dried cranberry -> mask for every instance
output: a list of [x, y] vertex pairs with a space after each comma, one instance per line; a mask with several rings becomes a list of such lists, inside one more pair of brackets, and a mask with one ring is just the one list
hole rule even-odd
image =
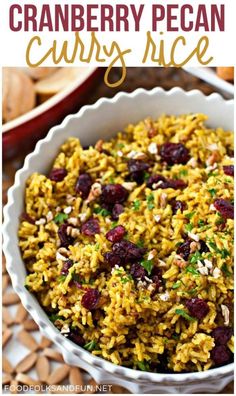
[[159, 291], [159, 289], [162, 285], [162, 273], [160, 269], [156, 267], [153, 267], [151, 275], [152, 282], [154, 283], [155, 287], [155, 289], [153, 293], [152, 294], [152, 295]]
[[93, 236], [93, 235], [101, 233], [100, 232], [100, 228], [98, 220], [94, 218], [90, 218], [88, 221], [83, 224], [81, 228], [81, 232], [85, 235], [89, 236]]
[[188, 309], [191, 315], [195, 317], [200, 320], [204, 318], [208, 313], [209, 311], [209, 307], [206, 301], [202, 299], [198, 298], [193, 298], [186, 301], [186, 306]]
[[49, 179], [53, 181], [58, 182], [62, 181], [66, 176], [67, 174], [67, 170], [63, 168], [55, 168], [53, 169], [52, 169], [49, 175]]
[[223, 169], [225, 174], [230, 176], [234, 176], [234, 165], [226, 165], [228, 166], [223, 166]]
[[159, 188], [164, 189], [166, 188], [181, 189], [185, 188], [187, 185], [185, 182], [179, 179], [173, 180], [175, 179], [167, 179], [163, 176], [158, 174], [150, 177], [147, 181], [147, 187], [148, 187], [154, 190]]
[[120, 214], [123, 213], [124, 209], [123, 205], [116, 203], [118, 204], [115, 204], [112, 210], [112, 217], [114, 220], [118, 220]]
[[168, 180], [167, 181], [167, 187], [165, 188], [181, 189], [185, 188], [187, 185], [183, 180], [177, 179], [173, 180], [175, 179], [170, 179]]
[[80, 346], [84, 346], [85, 342], [85, 340], [84, 340], [82, 335], [80, 335], [77, 329], [72, 329], [74, 330], [71, 330], [68, 336], [69, 339], [75, 343]]
[[167, 142], [162, 145], [160, 151], [160, 155], [162, 160], [166, 162], [168, 165], [181, 164], [186, 164], [190, 158], [189, 154], [189, 150], [181, 143], [173, 143]]
[[100, 294], [98, 290], [97, 289], [93, 289], [89, 288], [85, 293], [82, 298], [81, 303], [83, 307], [89, 310], [91, 310], [95, 309], [98, 304], [100, 296]]
[[61, 272], [62, 275], [67, 275], [68, 273], [69, 268], [73, 265], [73, 261], [69, 259], [67, 260], [63, 263], [63, 266]]
[[188, 258], [190, 254], [190, 245], [192, 241], [189, 239], [186, 240], [186, 241], [179, 246], [177, 250], [177, 254], [181, 255], [184, 259], [184, 260], [188, 260]]
[[67, 235], [67, 230], [68, 224], [65, 223], [61, 225], [58, 230], [58, 235], [60, 239], [61, 245], [62, 247], [66, 247], [66, 249], [69, 245], [73, 244], [74, 239], [71, 236]]
[[136, 261], [142, 258], [147, 249], [143, 248], [139, 248], [138, 246], [131, 242], [126, 240], [121, 240], [121, 241], [114, 244], [112, 248], [113, 253], [119, 256], [124, 263], [131, 261]]
[[138, 160], [132, 159], [128, 161], [128, 166], [131, 178], [133, 180], [140, 184], [143, 182], [144, 176], [144, 172], [149, 169], [150, 165], [140, 160]]
[[228, 147], [227, 148], [227, 155], [232, 158], [234, 157], [234, 150]]
[[130, 272], [131, 276], [136, 280], [143, 280], [146, 275], [147, 277], [147, 273], [145, 269], [138, 263], [134, 263], [131, 265]]
[[123, 238], [126, 232], [125, 228], [121, 225], [119, 225], [107, 232], [106, 236], [107, 240], [113, 243], [118, 242]]
[[128, 192], [122, 185], [118, 184], [108, 184], [102, 187], [101, 202], [109, 204], [123, 203], [127, 198], [128, 196]]
[[20, 217], [21, 221], [26, 221], [31, 224], [35, 224], [35, 220], [25, 212], [23, 213], [22, 213]]
[[[167, 188], [162, 186], [165, 185], [166, 181], [166, 178], [164, 176], [157, 174], [158, 175], [154, 175], [149, 178], [146, 183], [147, 187], [151, 189], [162, 188]], [[159, 184], [158, 185], [158, 186], [155, 185]]]
[[232, 329], [230, 327], [220, 326], [213, 330], [211, 335], [213, 336], [215, 340], [215, 344], [218, 345], [226, 345], [230, 339], [233, 333]]
[[80, 194], [83, 199], [85, 199], [88, 197], [93, 181], [92, 183], [92, 179], [90, 175], [86, 173], [82, 174], [78, 177], [78, 179], [75, 188], [76, 193]]
[[204, 253], [209, 252], [209, 249], [205, 241], [201, 240], [199, 240], [200, 246], [200, 250], [199, 248], [200, 253]]
[[218, 211], [219, 211], [222, 217], [226, 219], [234, 219], [234, 207], [231, 203], [231, 202], [224, 199], [217, 199], [214, 201], [214, 205], [217, 210]]
[[112, 268], [116, 265], [120, 266], [122, 261], [120, 256], [117, 255], [112, 252], [106, 252], [104, 255], [105, 260]]
[[217, 366], [225, 364], [229, 362], [231, 358], [231, 353], [229, 349], [224, 345], [220, 345], [214, 347], [211, 352], [211, 356], [214, 362]]
[[179, 200], [177, 200], [174, 198], [170, 200], [170, 204], [172, 208], [173, 213], [176, 214], [179, 209], [182, 213], [186, 208], [186, 203]]

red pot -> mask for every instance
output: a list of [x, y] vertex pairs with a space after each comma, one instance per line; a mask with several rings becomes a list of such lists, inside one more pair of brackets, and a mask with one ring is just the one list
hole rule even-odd
[[3, 145], [3, 159], [6, 160], [23, 151], [32, 149], [37, 141], [41, 138], [45, 136], [51, 127], [61, 122], [67, 114], [71, 114], [77, 111], [83, 103], [85, 95], [90, 89], [98, 76], [102, 73], [102, 69], [94, 68], [86, 68], [76, 81], [69, 85], [66, 89], [55, 95], [42, 104], [25, 114], [3, 125], [2, 133]]

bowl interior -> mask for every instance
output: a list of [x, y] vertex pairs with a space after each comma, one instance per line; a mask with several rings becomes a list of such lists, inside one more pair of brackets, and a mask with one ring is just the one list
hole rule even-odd
[[[187, 93], [180, 89], [173, 89], [167, 92], [158, 88], [151, 91], [138, 90], [131, 94], [120, 93], [112, 99], [100, 99], [94, 106], [84, 106], [77, 115], [68, 116], [61, 125], [52, 128], [46, 138], [38, 142], [34, 152], [27, 157], [23, 169], [17, 172], [14, 186], [10, 190], [8, 203], [5, 209], [4, 238], [4, 249], [7, 259], [7, 266], [13, 282], [13, 286], [21, 298], [23, 303], [41, 327], [46, 328], [52, 338], [59, 344], [65, 342], [69, 343], [52, 324], [36, 300], [24, 287], [24, 282], [26, 273], [18, 245], [17, 231], [21, 214], [24, 210], [24, 192], [26, 179], [34, 172], [47, 173], [53, 160], [57, 154], [60, 146], [68, 137], [75, 136], [80, 138], [82, 145], [87, 146], [93, 144], [99, 139], [108, 139], [124, 128], [127, 124], [137, 122], [148, 116], [156, 118], [163, 113], [167, 114], [204, 113], [209, 116], [208, 125], [214, 128], [221, 127], [227, 130], [233, 130], [233, 101], [224, 101], [217, 93], [206, 97], [198, 91], [191, 91]], [[106, 362], [106, 368], [113, 365]], [[84, 350], [84, 354], [91, 355]], [[74, 349], [79, 348], [74, 345]]]

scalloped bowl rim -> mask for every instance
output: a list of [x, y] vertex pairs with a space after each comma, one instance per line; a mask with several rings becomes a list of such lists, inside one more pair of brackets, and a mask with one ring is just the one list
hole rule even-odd
[[[34, 296], [30, 293], [19, 283], [17, 275], [14, 268], [14, 260], [11, 251], [11, 217], [10, 215], [11, 209], [14, 205], [14, 199], [17, 194], [17, 190], [25, 173], [29, 170], [31, 159], [38, 155], [45, 144], [51, 142], [56, 132], [64, 130], [71, 119], [75, 119], [79, 120], [87, 112], [98, 110], [101, 105], [108, 102], [114, 104], [123, 98], [128, 97], [134, 98], [139, 95], [146, 95], [151, 96], [156, 94], [173, 95], [177, 94], [193, 98], [199, 97], [207, 102], [215, 100], [227, 106], [233, 106], [233, 100], [224, 100], [221, 95], [214, 93], [207, 96], [198, 90], [186, 91], [180, 88], [175, 87], [168, 91], [158, 87], [148, 91], [142, 88], [139, 88], [131, 93], [120, 92], [110, 99], [104, 98], [100, 98], [94, 105], [83, 106], [77, 114], [69, 115], [65, 118], [61, 124], [50, 129], [48, 135], [37, 143], [34, 151], [26, 157], [23, 167], [16, 172], [14, 185], [8, 190], [8, 202], [4, 208], [4, 217], [3, 232], [4, 238], [3, 249], [6, 257], [7, 269], [11, 277], [13, 288], [20, 298], [24, 307], [29, 311], [33, 318], [39, 326], [40, 330], [58, 346], [64, 354], [71, 353], [83, 361], [99, 369], [103, 369], [108, 373], [117, 375], [127, 380], [131, 379], [135, 380], [139, 383], [155, 383], [160, 382], [164, 384], [183, 384], [186, 380], [189, 383], [223, 376], [227, 374], [233, 373], [234, 364], [232, 363], [218, 368], [214, 368], [207, 371], [186, 373], [164, 373], [162, 374], [139, 371], [114, 364], [102, 358], [93, 355], [89, 352], [78, 346], [60, 334], [59, 330], [52, 324]], [[22, 266], [24, 264], [21, 258]]]

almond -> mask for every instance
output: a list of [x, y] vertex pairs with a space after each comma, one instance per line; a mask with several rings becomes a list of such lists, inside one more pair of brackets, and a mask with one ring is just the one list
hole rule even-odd
[[12, 395], [13, 394], [17, 394], [18, 392], [18, 382], [14, 379], [10, 382], [10, 387]]
[[9, 276], [6, 274], [4, 274], [2, 278], [2, 292], [3, 292], [7, 289], [9, 282]]
[[46, 348], [43, 353], [44, 355], [45, 356], [53, 360], [64, 363], [64, 362], [63, 358], [61, 354], [55, 350], [50, 348]]
[[2, 300], [3, 305], [12, 305], [18, 303], [20, 300], [17, 294], [13, 292], [9, 292], [9, 293], [4, 294]]
[[2, 312], [2, 318], [5, 324], [9, 326], [14, 323], [14, 321], [9, 311], [6, 307], [3, 307]]
[[69, 376], [69, 380], [70, 384], [76, 386], [76, 385], [83, 386], [84, 384], [82, 376], [80, 371], [79, 368], [75, 367], [71, 367], [70, 370]]
[[9, 374], [4, 374], [2, 377], [2, 385], [5, 385], [10, 383], [12, 379], [12, 376]]
[[24, 322], [24, 320], [27, 316], [28, 314], [26, 310], [25, 309], [22, 304], [19, 304], [19, 305], [16, 312], [15, 318], [15, 322], [16, 324], [20, 324]]
[[50, 346], [52, 343], [50, 340], [43, 336], [42, 335], [41, 341], [39, 345], [40, 348], [43, 349], [44, 349]]
[[40, 385], [41, 383], [40, 381], [32, 379], [32, 378], [27, 375], [22, 373], [18, 373], [16, 376], [15, 380], [21, 383], [29, 386]]
[[4, 255], [2, 255], [2, 273], [5, 274], [6, 272], [6, 260]]
[[47, 380], [47, 384], [50, 385], [58, 384], [61, 382], [65, 379], [69, 372], [69, 366], [68, 366], [64, 364], [54, 370], [50, 375]]
[[38, 349], [38, 345], [34, 338], [27, 332], [23, 330], [17, 334], [17, 336], [18, 340], [27, 348], [31, 350], [33, 352], [37, 350]]
[[94, 379], [90, 379], [88, 385], [89, 385], [87, 390], [83, 393], [86, 394], [92, 394], [96, 393], [96, 388], [97, 384], [95, 380]]
[[2, 368], [4, 372], [8, 374], [12, 374], [14, 371], [14, 369], [9, 361], [6, 356], [3, 355], [2, 360]]
[[32, 319], [28, 319], [24, 321], [23, 324], [24, 329], [28, 331], [35, 331], [39, 330], [39, 328], [35, 321]]
[[112, 385], [112, 393], [117, 394], [125, 394], [123, 393], [127, 394], [128, 393], [125, 388], [122, 387], [118, 385]]
[[26, 372], [32, 368], [35, 363], [37, 359], [37, 354], [35, 353], [30, 353], [22, 360], [17, 364], [16, 368], [16, 372], [18, 373], [22, 373]]
[[39, 380], [45, 382], [46, 382], [49, 375], [50, 369], [50, 365], [48, 359], [44, 356], [39, 356], [37, 360], [35, 368], [38, 375]]
[[13, 334], [12, 330], [11, 330], [7, 328], [4, 332], [2, 338], [2, 343], [3, 347], [4, 347], [12, 336]]

